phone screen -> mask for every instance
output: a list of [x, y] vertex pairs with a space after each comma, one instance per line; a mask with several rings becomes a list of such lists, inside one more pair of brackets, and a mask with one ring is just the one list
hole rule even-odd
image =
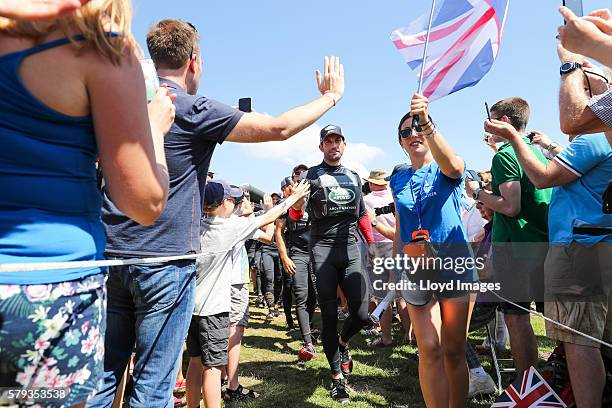
[[563, 0], [563, 5], [568, 8], [577, 16], [582, 17], [583, 15], [583, 5], [582, 0]]
[[249, 97], [247, 98], [240, 98], [239, 100], [238, 109], [243, 112], [250, 112], [252, 111], [251, 98]]

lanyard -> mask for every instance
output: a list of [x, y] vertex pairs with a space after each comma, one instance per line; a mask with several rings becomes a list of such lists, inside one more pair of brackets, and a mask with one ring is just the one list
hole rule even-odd
[[422, 230], [422, 219], [421, 219], [423, 204], [422, 205], [424, 194], [424, 187], [428, 177], [431, 171], [431, 164], [429, 164], [428, 169], [425, 173], [421, 182], [417, 197], [415, 197], [414, 192], [412, 178], [412, 176], [409, 182], [411, 194], [415, 203], [415, 208], [417, 215], [419, 225], [417, 230]]

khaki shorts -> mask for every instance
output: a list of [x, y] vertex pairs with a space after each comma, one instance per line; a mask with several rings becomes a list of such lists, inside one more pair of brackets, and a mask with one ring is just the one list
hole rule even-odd
[[[574, 242], [569, 246], [551, 246], [545, 263], [546, 291], [545, 315], [550, 318], [593, 337], [608, 342], [612, 342], [612, 268], [610, 260], [612, 256], [612, 245], [608, 243], [601, 243], [587, 247]], [[580, 335], [568, 331], [556, 325], [546, 322], [546, 330], [548, 337], [556, 340], [579, 345], [600, 348], [599, 344]], [[612, 357], [612, 350], [604, 348], [604, 354]]]
[[240, 326], [247, 327], [249, 318], [249, 293], [248, 284], [235, 284], [231, 286], [230, 326]]
[[[600, 302], [590, 301], [570, 301], [571, 296], [565, 296], [566, 299], [545, 303], [545, 315], [549, 318], [600, 340], [612, 343], [612, 296], [608, 296], [606, 300], [602, 299]], [[587, 338], [564, 329], [547, 321], [546, 324], [546, 333], [551, 339], [568, 343], [596, 348], [600, 348], [600, 344]], [[604, 346], [603, 353], [612, 358], [612, 350]]]

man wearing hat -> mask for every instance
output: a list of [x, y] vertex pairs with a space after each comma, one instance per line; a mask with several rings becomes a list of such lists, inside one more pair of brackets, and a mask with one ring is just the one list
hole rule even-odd
[[306, 172], [309, 168], [307, 165], [303, 164], [299, 164], [293, 168], [291, 176], [293, 182], [296, 184], [304, 172]]
[[[352, 361], [347, 344], [350, 338], [359, 332], [361, 328], [368, 324], [368, 290], [366, 276], [363, 275], [360, 252], [356, 236], [357, 224], [369, 243], [373, 241], [371, 228], [363, 201], [361, 177], [356, 173], [340, 164], [346, 145], [345, 138], [340, 127], [336, 125], [328, 125], [321, 130], [319, 148], [323, 154], [322, 163], [309, 169], [305, 177], [311, 184], [307, 202], [296, 204], [289, 212], [289, 217], [296, 221], [302, 218], [304, 211], [308, 212], [311, 223], [310, 255], [312, 272], [322, 317], [322, 341], [324, 350], [332, 371], [332, 382], [331, 397], [338, 402], [346, 402], [349, 398], [343, 374], [350, 374], [352, 370]], [[339, 285], [347, 299], [351, 316], [345, 320], [340, 336], [337, 332], [337, 289]]]

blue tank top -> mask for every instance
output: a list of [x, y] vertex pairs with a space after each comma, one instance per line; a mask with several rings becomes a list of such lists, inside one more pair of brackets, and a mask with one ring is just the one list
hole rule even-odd
[[[93, 125], [92, 116], [73, 117], [65, 115], [52, 109], [33, 96], [21, 81], [18, 70], [22, 61], [30, 55], [55, 47], [69, 44], [69, 39], [60, 39], [24, 50], [0, 56], [0, 187], [0, 264], [30, 262], [56, 262], [98, 260], [103, 258], [105, 239], [100, 217], [101, 197], [96, 185], [95, 162], [98, 155]], [[0, 273], [0, 284], [33, 284], [54, 283], [78, 279], [93, 274], [103, 272], [100, 268], [75, 269], [10, 273]]]

